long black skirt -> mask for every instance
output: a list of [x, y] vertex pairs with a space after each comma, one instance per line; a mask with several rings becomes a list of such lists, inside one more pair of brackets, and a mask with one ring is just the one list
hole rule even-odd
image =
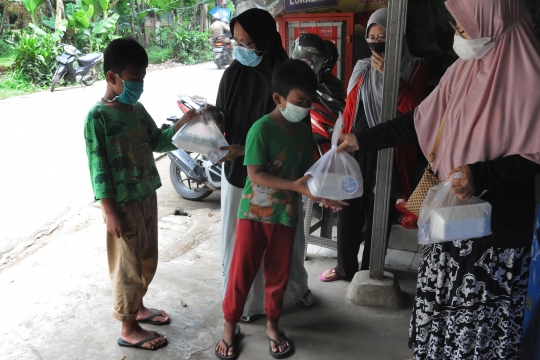
[[415, 300], [410, 326], [410, 334], [409, 346], [414, 352], [414, 359], [507, 359], [519, 359], [522, 326], [530, 263], [530, 246], [511, 249], [502, 249], [489, 247], [473, 240], [464, 240], [424, 246], [418, 276]]

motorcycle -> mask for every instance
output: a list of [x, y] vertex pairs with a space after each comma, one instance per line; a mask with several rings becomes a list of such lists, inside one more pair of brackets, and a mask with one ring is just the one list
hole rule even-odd
[[232, 49], [230, 39], [227, 44], [225, 41], [229, 38], [224, 35], [216, 36], [211, 38], [213, 55], [214, 55], [214, 60], [219, 70], [231, 64], [233, 60]]
[[[209, 196], [212, 192], [220, 190], [221, 186], [222, 166], [211, 162], [204, 155], [193, 153], [180, 149], [176, 149], [167, 153], [171, 160], [170, 169], [170, 176], [174, 189], [179, 195], [188, 200], [199, 201]], [[331, 148], [331, 138], [334, 125], [338, 117], [338, 112], [343, 110], [345, 104], [343, 99], [336, 98], [335, 96], [325, 84], [319, 84], [316, 98], [313, 102], [310, 112], [314, 146], [314, 156], [316, 160]], [[196, 101], [191, 97], [180, 94], [176, 102], [183, 114], [192, 109], [197, 109], [203, 104]], [[180, 118], [176, 116], [172, 116], [166, 119], [174, 125]], [[167, 124], [162, 127], [167, 128], [172, 125]]]
[[[198, 154], [180, 149], [177, 149], [166, 153], [171, 160], [170, 169], [170, 178], [175, 191], [182, 197], [187, 200], [198, 201], [202, 200], [209, 196], [212, 192], [220, 190], [221, 186], [221, 180], [222, 168], [221, 164], [214, 164], [204, 155]], [[189, 109], [197, 109], [203, 104], [194, 100], [190, 96], [179, 95], [177, 103], [182, 113], [186, 113]], [[166, 119], [174, 125], [180, 118], [176, 116], [172, 116]], [[161, 127], [165, 129], [172, 125], [167, 124]]]
[[[61, 44], [65, 51], [55, 59], [58, 61], [58, 67], [53, 77], [53, 81], [51, 87], [51, 92], [54, 92], [55, 88], [59, 82], [63, 79], [72, 83], [80, 82], [86, 86], [90, 86], [97, 80], [99, 73], [99, 67], [101, 63], [102, 53], [98, 52], [87, 54], [88, 48], [83, 48], [82, 52], [72, 45], [66, 44]], [[76, 59], [78, 65], [75, 68], [73, 64]]]
[[316, 160], [326, 153], [327, 151], [331, 149], [331, 139], [335, 123], [339, 117], [339, 112], [343, 112], [345, 104], [345, 99], [341, 99], [333, 94], [328, 86], [323, 83], [318, 85], [318, 88], [310, 110], [311, 124], [313, 137], [314, 155], [314, 159]]

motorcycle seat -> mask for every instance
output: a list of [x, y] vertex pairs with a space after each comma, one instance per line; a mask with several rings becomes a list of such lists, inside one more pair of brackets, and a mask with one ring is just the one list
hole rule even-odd
[[101, 53], [90, 53], [92, 54], [87, 54], [79, 57], [78, 59], [77, 57], [77, 62], [82, 66], [86, 66], [92, 64], [93, 62], [101, 57]]

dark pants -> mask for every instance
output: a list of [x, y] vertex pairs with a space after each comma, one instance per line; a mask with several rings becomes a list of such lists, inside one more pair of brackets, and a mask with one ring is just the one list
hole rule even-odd
[[[344, 206], [342, 211], [338, 211], [337, 232], [337, 259], [338, 263], [334, 270], [340, 279], [351, 280], [359, 269], [358, 256], [361, 243], [364, 242], [364, 248], [362, 258], [362, 263], [360, 270], [369, 270], [374, 203], [374, 197], [373, 190], [375, 186], [377, 163], [377, 152], [363, 154], [355, 154], [354, 156], [361, 168], [363, 179], [364, 193], [362, 197], [348, 200], [349, 206]], [[390, 205], [390, 210], [389, 219], [393, 219], [394, 207]], [[365, 231], [362, 231], [365, 225], [366, 227]]]

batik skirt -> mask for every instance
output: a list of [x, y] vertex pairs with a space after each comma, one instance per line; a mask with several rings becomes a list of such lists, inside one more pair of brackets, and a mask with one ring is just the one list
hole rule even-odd
[[473, 240], [463, 240], [424, 246], [418, 276], [415, 300], [410, 326], [410, 334], [409, 346], [414, 352], [414, 359], [472, 359], [476, 360], [507, 359], [519, 359], [525, 300], [529, 273], [530, 253], [530, 246], [510, 249], [504, 249], [489, 247]]

